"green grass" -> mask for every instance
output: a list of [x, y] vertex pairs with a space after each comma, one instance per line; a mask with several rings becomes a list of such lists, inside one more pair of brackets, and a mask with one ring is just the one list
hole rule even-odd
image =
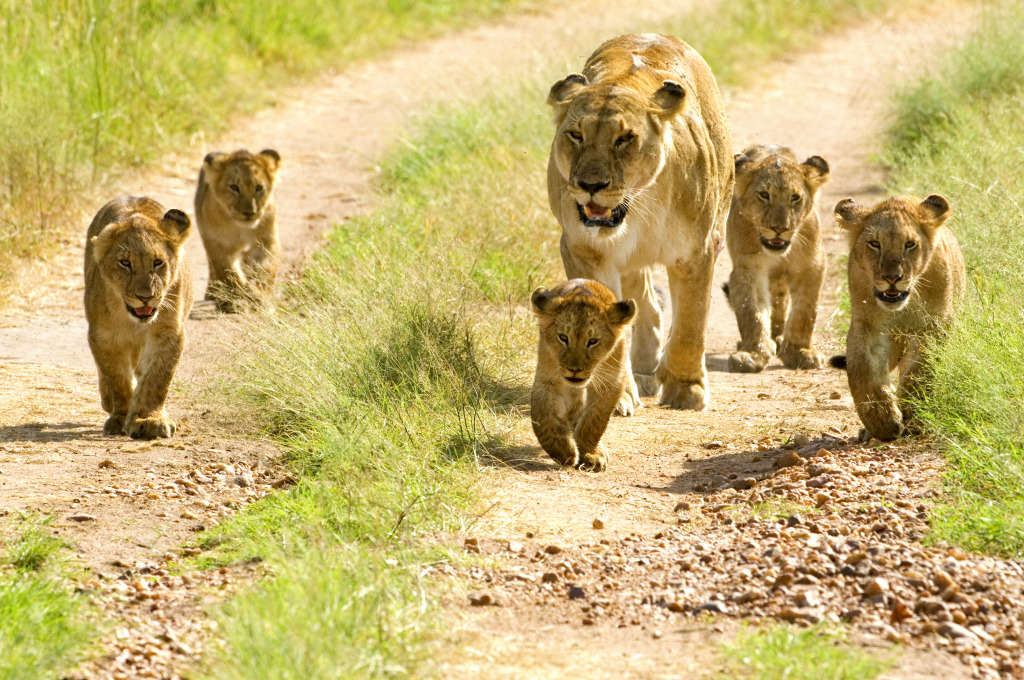
[[1007, 2], [1001, 10], [988, 12], [975, 37], [949, 57], [938, 74], [903, 92], [899, 99], [899, 116], [889, 139], [887, 158], [894, 168], [892, 190], [920, 195], [936, 192], [949, 196], [955, 211], [951, 226], [960, 239], [968, 269], [969, 290], [961, 313], [949, 336], [932, 353], [931, 390], [920, 408], [928, 427], [945, 440], [953, 469], [948, 479], [953, 502], [934, 511], [932, 540], [952, 541], [968, 548], [1017, 558], [1024, 557], [1024, 376], [1024, 317], [1024, 241], [1020, 229], [1024, 219], [1024, 75], [1019, 67], [1024, 59], [1024, 44], [1018, 39], [1024, 29], [1024, 7]]
[[723, 654], [726, 659], [727, 673], [720, 677], [741, 680], [776, 680], [783, 678], [790, 680], [870, 680], [889, 670], [893, 662], [891, 655], [881, 655], [863, 650], [845, 647], [842, 632], [831, 632], [821, 626], [805, 629], [788, 626], [777, 626], [760, 630], [743, 630], [733, 642], [723, 646]]
[[64, 546], [63, 542], [51, 536], [48, 527], [50, 520], [29, 517], [0, 527], [0, 651], [0, 680], [58, 680], [82, 658], [96, 634], [92, 624], [86, 622], [86, 607], [81, 596], [74, 594], [68, 584], [59, 552]]
[[188, 0], [172, 3], [143, 0], [28, 0], [0, 0], [0, 138], [5, 141], [0, 153], [0, 302], [19, 261], [38, 258], [59, 245], [60, 238], [85, 226], [70, 228], [67, 223], [77, 208], [90, 212], [97, 203], [96, 195], [127, 167], [158, 160], [169, 150], [182, 148], [195, 136], [216, 136], [232, 115], [266, 106], [280, 88], [324, 69], [371, 58], [402, 43], [435, 35], [444, 29], [468, 24], [525, 5], [531, 0], [349, 0], [340, 3], [315, 0], [272, 0], [256, 3], [245, 0]]
[[[257, 503], [204, 538], [216, 561], [266, 559], [278, 577], [227, 608], [220, 618], [226, 646], [211, 663], [208, 677], [222, 677], [223, 668], [258, 669], [265, 678], [305, 678], [423, 676], [433, 672], [421, 649], [438, 630], [436, 605], [414, 577], [426, 563], [445, 558], [424, 536], [463, 528], [475, 506], [477, 454], [500, 442], [508, 408], [520, 405], [532, 361], [535, 328], [520, 306], [534, 286], [562, 278], [557, 246], [559, 230], [547, 204], [544, 175], [552, 130], [545, 98], [551, 83], [564, 75], [563, 65], [552, 64], [553, 70], [512, 80], [472, 101], [456, 102], [424, 118], [419, 131], [384, 159], [376, 213], [339, 225], [293, 289], [281, 313], [254, 330], [223, 395], [231, 408], [245, 412], [281, 443], [302, 481], [294, 488]], [[754, 22], [744, 30], [767, 51], [731, 50], [724, 45], [712, 67], [734, 66], [738, 75], [768, 57], [820, 37], [824, 23], [807, 22], [807, 31], [773, 35]], [[785, 7], [796, 24], [806, 13], [823, 16], [838, 9], [836, 2], [816, 0], [793, 2], [746, 0], [744, 8]], [[699, 12], [673, 25], [696, 46], [727, 27]], [[296, 611], [310, 612], [303, 620], [321, 622], [309, 631], [292, 625]], [[294, 674], [290, 648], [301, 650], [303, 673]], [[317, 575], [316, 564], [325, 564], [329, 577]]]

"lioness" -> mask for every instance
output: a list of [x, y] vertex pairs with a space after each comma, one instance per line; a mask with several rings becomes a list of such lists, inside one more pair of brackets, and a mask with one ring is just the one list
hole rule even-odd
[[97, 366], [102, 408], [110, 414], [103, 427], [103, 435], [126, 434], [138, 440], [172, 436], [177, 426], [164, 412], [164, 402], [186, 340], [184, 324], [193, 303], [192, 275], [183, 247], [192, 226], [186, 213], [175, 209], [165, 211], [160, 204], [146, 197], [123, 196], [108, 203], [97, 214], [88, 228], [84, 267], [85, 279], [85, 308], [89, 327], [88, 340]]
[[533, 428], [540, 444], [551, 457], [563, 465], [598, 471], [606, 469], [606, 458], [597, 446], [623, 392], [627, 376], [625, 333], [637, 310], [634, 300], [617, 301], [611, 291], [596, 281], [576, 279], [561, 284], [550, 290], [540, 287], [533, 292], [531, 300], [540, 328], [536, 373], [531, 395], [531, 413]]
[[776, 352], [777, 339], [779, 356], [787, 368], [821, 368], [824, 359], [813, 347], [813, 334], [825, 267], [816, 202], [820, 187], [829, 180], [829, 165], [820, 156], [811, 156], [801, 164], [790, 149], [771, 146], [752, 146], [735, 157], [736, 184], [726, 229], [727, 246], [733, 266], [725, 291], [736, 316], [741, 339], [729, 360], [730, 372], [760, 372]]
[[[560, 251], [567, 278], [592, 278], [606, 285], [616, 299], [635, 298], [638, 308], [627, 364], [627, 389], [617, 409], [628, 416], [641, 406], [640, 395], [654, 395], [661, 387], [661, 404], [676, 408], [703, 410], [709, 401], [704, 349], [714, 264], [721, 246], [734, 177], [730, 137], [718, 88], [710, 69], [698, 53], [678, 38], [658, 35], [624, 35], [605, 42], [588, 58], [582, 73], [572, 74], [552, 85], [547, 102], [553, 108], [556, 128], [548, 165], [548, 200], [562, 227]], [[667, 266], [673, 317], [670, 336], [661, 355], [662, 315], [651, 279], [651, 266], [660, 263]]]
[[209, 282], [205, 298], [216, 301], [219, 311], [230, 313], [239, 311], [249, 304], [260, 304], [264, 302], [276, 277], [280, 256], [273, 191], [281, 159], [274, 149], [266, 149], [255, 155], [243, 149], [230, 154], [215, 151], [207, 155], [200, 170], [195, 198], [196, 221], [209, 262]]
[[[947, 198], [932, 194], [923, 200], [910, 196], [892, 197], [869, 209], [858, 205], [849, 197], [835, 206], [836, 221], [847, 232], [850, 248], [848, 275], [851, 304], [851, 323], [847, 341], [846, 365], [850, 388], [859, 415], [870, 435], [882, 440], [892, 440], [913, 427], [911, 408], [905, 398], [917, 389], [922, 366], [922, 348], [929, 338], [942, 331], [950, 322], [965, 290], [965, 265], [955, 236], [945, 225], [952, 212]], [[895, 369], [899, 374], [898, 389], [894, 389], [891, 373]]]

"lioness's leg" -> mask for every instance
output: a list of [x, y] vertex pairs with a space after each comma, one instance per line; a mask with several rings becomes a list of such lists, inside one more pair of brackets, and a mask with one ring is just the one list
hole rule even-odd
[[174, 434], [177, 425], [165, 414], [164, 406], [170, 383], [184, 347], [184, 338], [171, 333], [170, 337], [156, 338], [154, 333], [143, 351], [138, 369], [139, 378], [129, 406], [126, 422], [126, 433], [133, 438], [142, 439], [167, 438]]
[[604, 363], [596, 369], [587, 388], [586, 403], [575, 427], [574, 436], [579, 452], [578, 467], [599, 472], [606, 469], [606, 458], [599, 448], [599, 442], [620, 399], [625, 379], [625, 341], [620, 341], [607, 357]]
[[656, 396], [659, 386], [655, 373], [660, 360], [662, 340], [662, 311], [650, 268], [645, 268], [622, 276], [622, 299], [634, 299], [637, 305], [636, 319], [632, 325], [631, 354], [631, 366], [640, 396]]
[[815, 265], [790, 275], [791, 307], [783, 335], [783, 342], [778, 354], [786, 367], [793, 369], [808, 369], [819, 368], [824, 365], [824, 357], [813, 348], [813, 335], [816, 322], [817, 308], [824, 277], [824, 262], [822, 258]]
[[[859, 415], [868, 432], [875, 438], [885, 441], [893, 440], [901, 434], [903, 419], [896, 392], [891, 382], [889, 368], [890, 343], [887, 337], [876, 329], [865, 329], [854, 322], [851, 328], [847, 345], [847, 370], [850, 389]], [[851, 342], [856, 335], [864, 339], [862, 343]]]
[[766, 274], [751, 267], [734, 266], [729, 279], [730, 302], [735, 314], [741, 338], [736, 352], [729, 357], [729, 371], [748, 373], [762, 371], [775, 351], [775, 344], [771, 331], [771, 297]]
[[550, 384], [535, 381], [531, 396], [531, 417], [534, 433], [543, 449], [555, 460], [562, 465], [571, 466], [577, 465], [579, 458], [576, 444], [573, 439], [573, 431], [570, 418], [576, 416], [579, 412], [580, 390], [576, 389], [569, 393], [566, 389]]
[[685, 266], [673, 266], [668, 268], [668, 273], [673, 313], [672, 330], [656, 374], [662, 386], [660, 403], [671, 408], [702, 410], [709, 404], [709, 394], [704, 354], [706, 329], [709, 310], [713, 273], [716, 256], [715, 248], [709, 244], [697, 252]]

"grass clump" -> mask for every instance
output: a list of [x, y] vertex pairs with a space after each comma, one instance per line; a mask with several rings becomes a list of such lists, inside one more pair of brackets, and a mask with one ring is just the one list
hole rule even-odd
[[750, 680], [776, 680], [781, 677], [790, 680], [870, 680], [888, 671], [894, 661], [890, 658], [843, 646], [844, 637], [841, 632], [830, 632], [821, 626], [805, 629], [788, 626], [775, 626], [760, 630], [743, 630], [733, 642], [723, 646], [728, 673], [722, 677]]
[[47, 528], [52, 518], [30, 517], [0, 529], [0, 648], [0, 680], [43, 680], [60, 678], [82, 658], [96, 634], [91, 625], [84, 621], [85, 606], [81, 596], [75, 595], [62, 577], [62, 564], [58, 554], [64, 543], [50, 535]]
[[920, 195], [936, 192], [949, 196], [955, 212], [950, 225], [962, 244], [968, 271], [968, 293], [951, 333], [931, 352], [931, 389], [919, 406], [927, 426], [946, 440], [952, 467], [949, 479], [953, 502], [935, 509], [933, 539], [955, 542], [969, 549], [1018, 558], [1024, 556], [1024, 415], [1024, 374], [1021, 370], [1024, 332], [1020, 310], [1024, 304], [1024, 240], [1019, 231], [1024, 215], [1024, 73], [1019, 68], [1024, 52], [1019, 37], [1024, 29], [1024, 6], [1010, 2], [984, 16], [976, 34], [944, 63], [938, 74], [903, 92], [898, 100], [899, 116], [888, 141], [887, 158], [894, 168], [892, 190]]

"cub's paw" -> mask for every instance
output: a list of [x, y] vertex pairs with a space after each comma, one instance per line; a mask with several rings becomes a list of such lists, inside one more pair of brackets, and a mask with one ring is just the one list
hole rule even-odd
[[598, 472], [602, 472], [606, 470], [607, 462], [605, 455], [599, 451], [597, 452], [582, 454], [578, 469], [585, 471]]
[[648, 374], [634, 373], [633, 375], [637, 386], [639, 395], [649, 397], [657, 395], [660, 388], [660, 384], [654, 374]]
[[822, 368], [825, 362], [823, 355], [811, 348], [801, 348], [789, 343], [782, 343], [780, 346], [780, 357], [785, 367], [789, 369], [799, 369], [806, 370]]
[[176, 423], [165, 416], [161, 415], [157, 415], [149, 418], [138, 418], [132, 421], [127, 427], [127, 434], [134, 439], [145, 439], [168, 438], [172, 436], [176, 430]]
[[743, 373], [754, 373], [761, 372], [765, 367], [767, 363], [767, 357], [761, 357], [755, 354], [744, 351], [738, 351], [730, 355], [729, 360], [729, 368], [730, 372]]
[[125, 434], [125, 416], [122, 414], [115, 414], [108, 417], [103, 427], [103, 436], [116, 436]]
[[709, 393], [706, 380], [694, 381], [682, 380], [670, 374], [659, 372], [662, 388], [660, 405], [675, 409], [682, 409], [703, 411], [709, 405]]

